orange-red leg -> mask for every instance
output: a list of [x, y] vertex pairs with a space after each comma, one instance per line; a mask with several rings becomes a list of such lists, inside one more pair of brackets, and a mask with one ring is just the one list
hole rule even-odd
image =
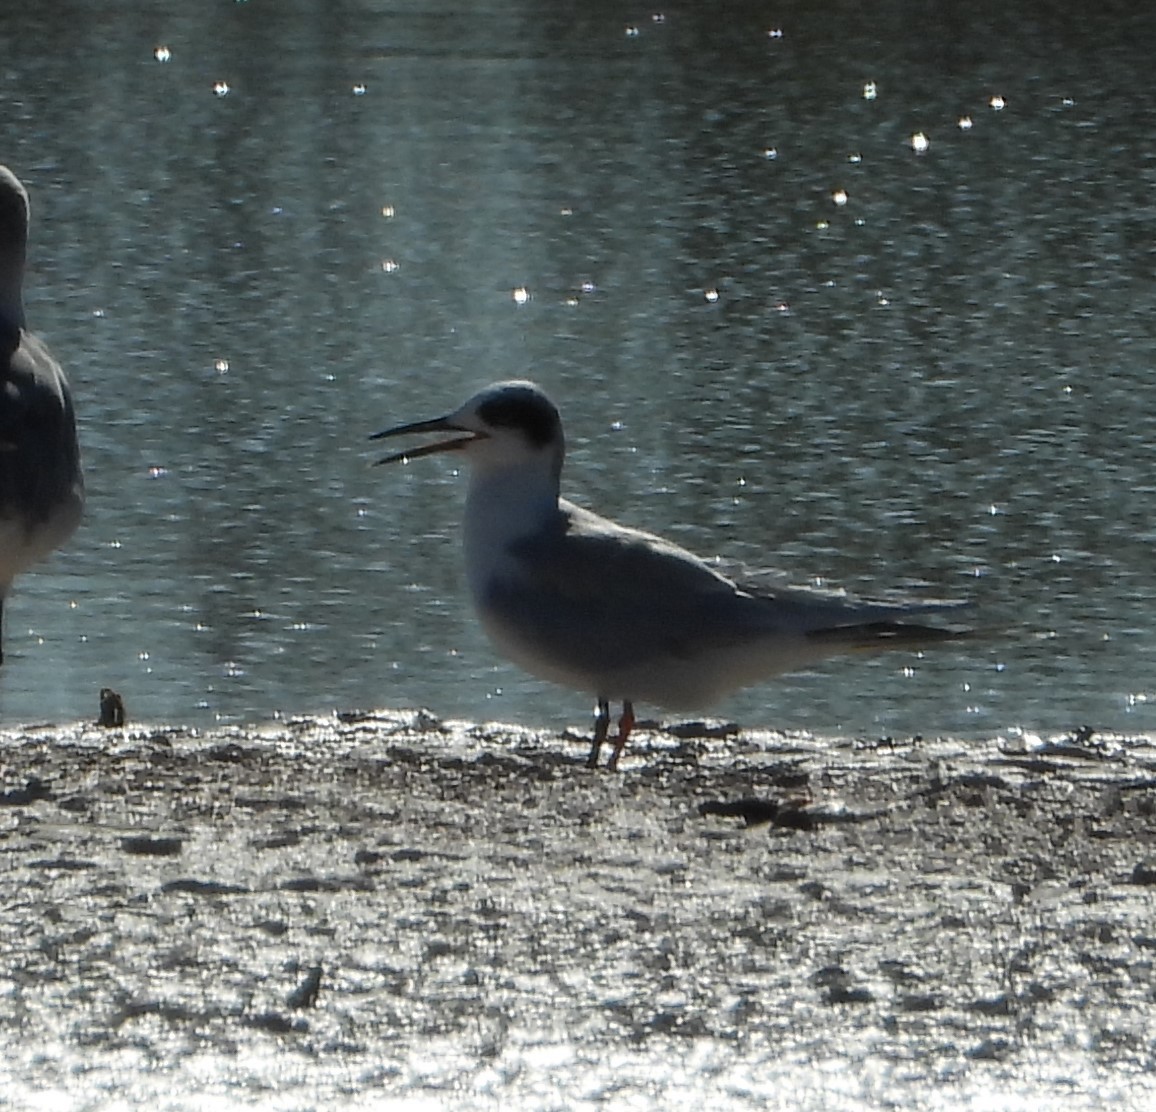
[[635, 723], [635, 718], [631, 701], [624, 701], [623, 712], [618, 725], [618, 733], [612, 743], [613, 749], [606, 768], [611, 771], [616, 771], [619, 759], [624, 749], [631, 731]]

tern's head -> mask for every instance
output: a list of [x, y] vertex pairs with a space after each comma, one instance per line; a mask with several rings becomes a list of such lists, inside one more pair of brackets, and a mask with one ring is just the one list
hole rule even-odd
[[0, 165], [0, 249], [6, 257], [16, 254], [21, 255], [21, 262], [28, 230], [29, 216], [29, 201], [25, 188], [12, 171], [5, 166]]
[[564, 452], [564, 439], [559, 411], [541, 389], [529, 381], [508, 381], [490, 385], [472, 397], [455, 411], [443, 417], [401, 425], [376, 434], [374, 439], [421, 433], [444, 432], [460, 434], [413, 449], [391, 454], [377, 462], [386, 463], [449, 451], [462, 451], [475, 467], [490, 470], [509, 468], [548, 469], [556, 478], [561, 469]]
[[21, 291], [24, 269], [29, 216], [28, 195], [22, 184], [7, 167], [0, 165], [0, 324], [22, 327], [24, 319]]

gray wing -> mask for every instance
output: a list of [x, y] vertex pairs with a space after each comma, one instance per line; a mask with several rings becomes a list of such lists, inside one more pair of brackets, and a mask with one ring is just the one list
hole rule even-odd
[[626, 529], [563, 501], [552, 525], [513, 547], [520, 568], [516, 581], [494, 584], [488, 603], [516, 625], [527, 642], [554, 656], [564, 652], [568, 666], [588, 669], [636, 665], [639, 661], [667, 657], [686, 660], [718, 648], [739, 648], [772, 638], [830, 637], [834, 648], [853, 627], [861, 631], [847, 643], [865, 639], [864, 625], [892, 625], [921, 609], [885, 604], [855, 604], [839, 597], [792, 589], [756, 595], [748, 592], [688, 551], [650, 534]]
[[4, 339], [4, 373], [0, 388], [0, 515], [17, 515], [31, 523], [39, 523], [51, 516], [61, 503], [75, 496], [82, 482], [73, 409], [65, 376], [41, 340], [19, 329]]

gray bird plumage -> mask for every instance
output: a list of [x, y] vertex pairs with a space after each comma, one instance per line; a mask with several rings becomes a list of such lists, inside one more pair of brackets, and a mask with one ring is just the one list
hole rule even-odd
[[0, 386], [0, 609], [15, 577], [65, 542], [79, 524], [83, 506], [83, 480], [71, 397], [66, 377], [42, 341], [25, 330], [23, 287], [29, 217], [28, 194], [10, 169], [0, 165], [0, 374], [3, 380]]

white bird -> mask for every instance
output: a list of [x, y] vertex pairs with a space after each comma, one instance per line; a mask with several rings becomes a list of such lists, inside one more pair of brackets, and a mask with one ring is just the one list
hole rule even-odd
[[594, 768], [610, 727], [610, 701], [623, 701], [623, 710], [608, 767], [614, 770], [634, 722], [634, 701], [680, 710], [700, 708], [746, 686], [850, 649], [910, 648], [963, 636], [959, 632], [909, 622], [911, 616], [966, 605], [961, 603], [861, 603], [805, 589], [747, 590], [690, 552], [655, 535], [623, 527], [559, 497], [565, 440], [558, 410], [542, 390], [530, 381], [507, 381], [488, 386], [447, 416], [398, 426], [376, 434], [372, 439], [446, 431], [458, 435], [384, 457], [381, 464], [452, 451], [462, 452], [471, 466], [464, 521], [465, 566], [472, 602], [490, 639], [502, 653], [532, 674], [594, 696], [598, 702], [593, 744], [587, 764]]
[[15, 577], [65, 542], [78, 526], [83, 506], [83, 483], [72, 403], [66, 378], [42, 341], [25, 330], [23, 287], [29, 217], [28, 194], [10, 169], [0, 165], [0, 608]]

